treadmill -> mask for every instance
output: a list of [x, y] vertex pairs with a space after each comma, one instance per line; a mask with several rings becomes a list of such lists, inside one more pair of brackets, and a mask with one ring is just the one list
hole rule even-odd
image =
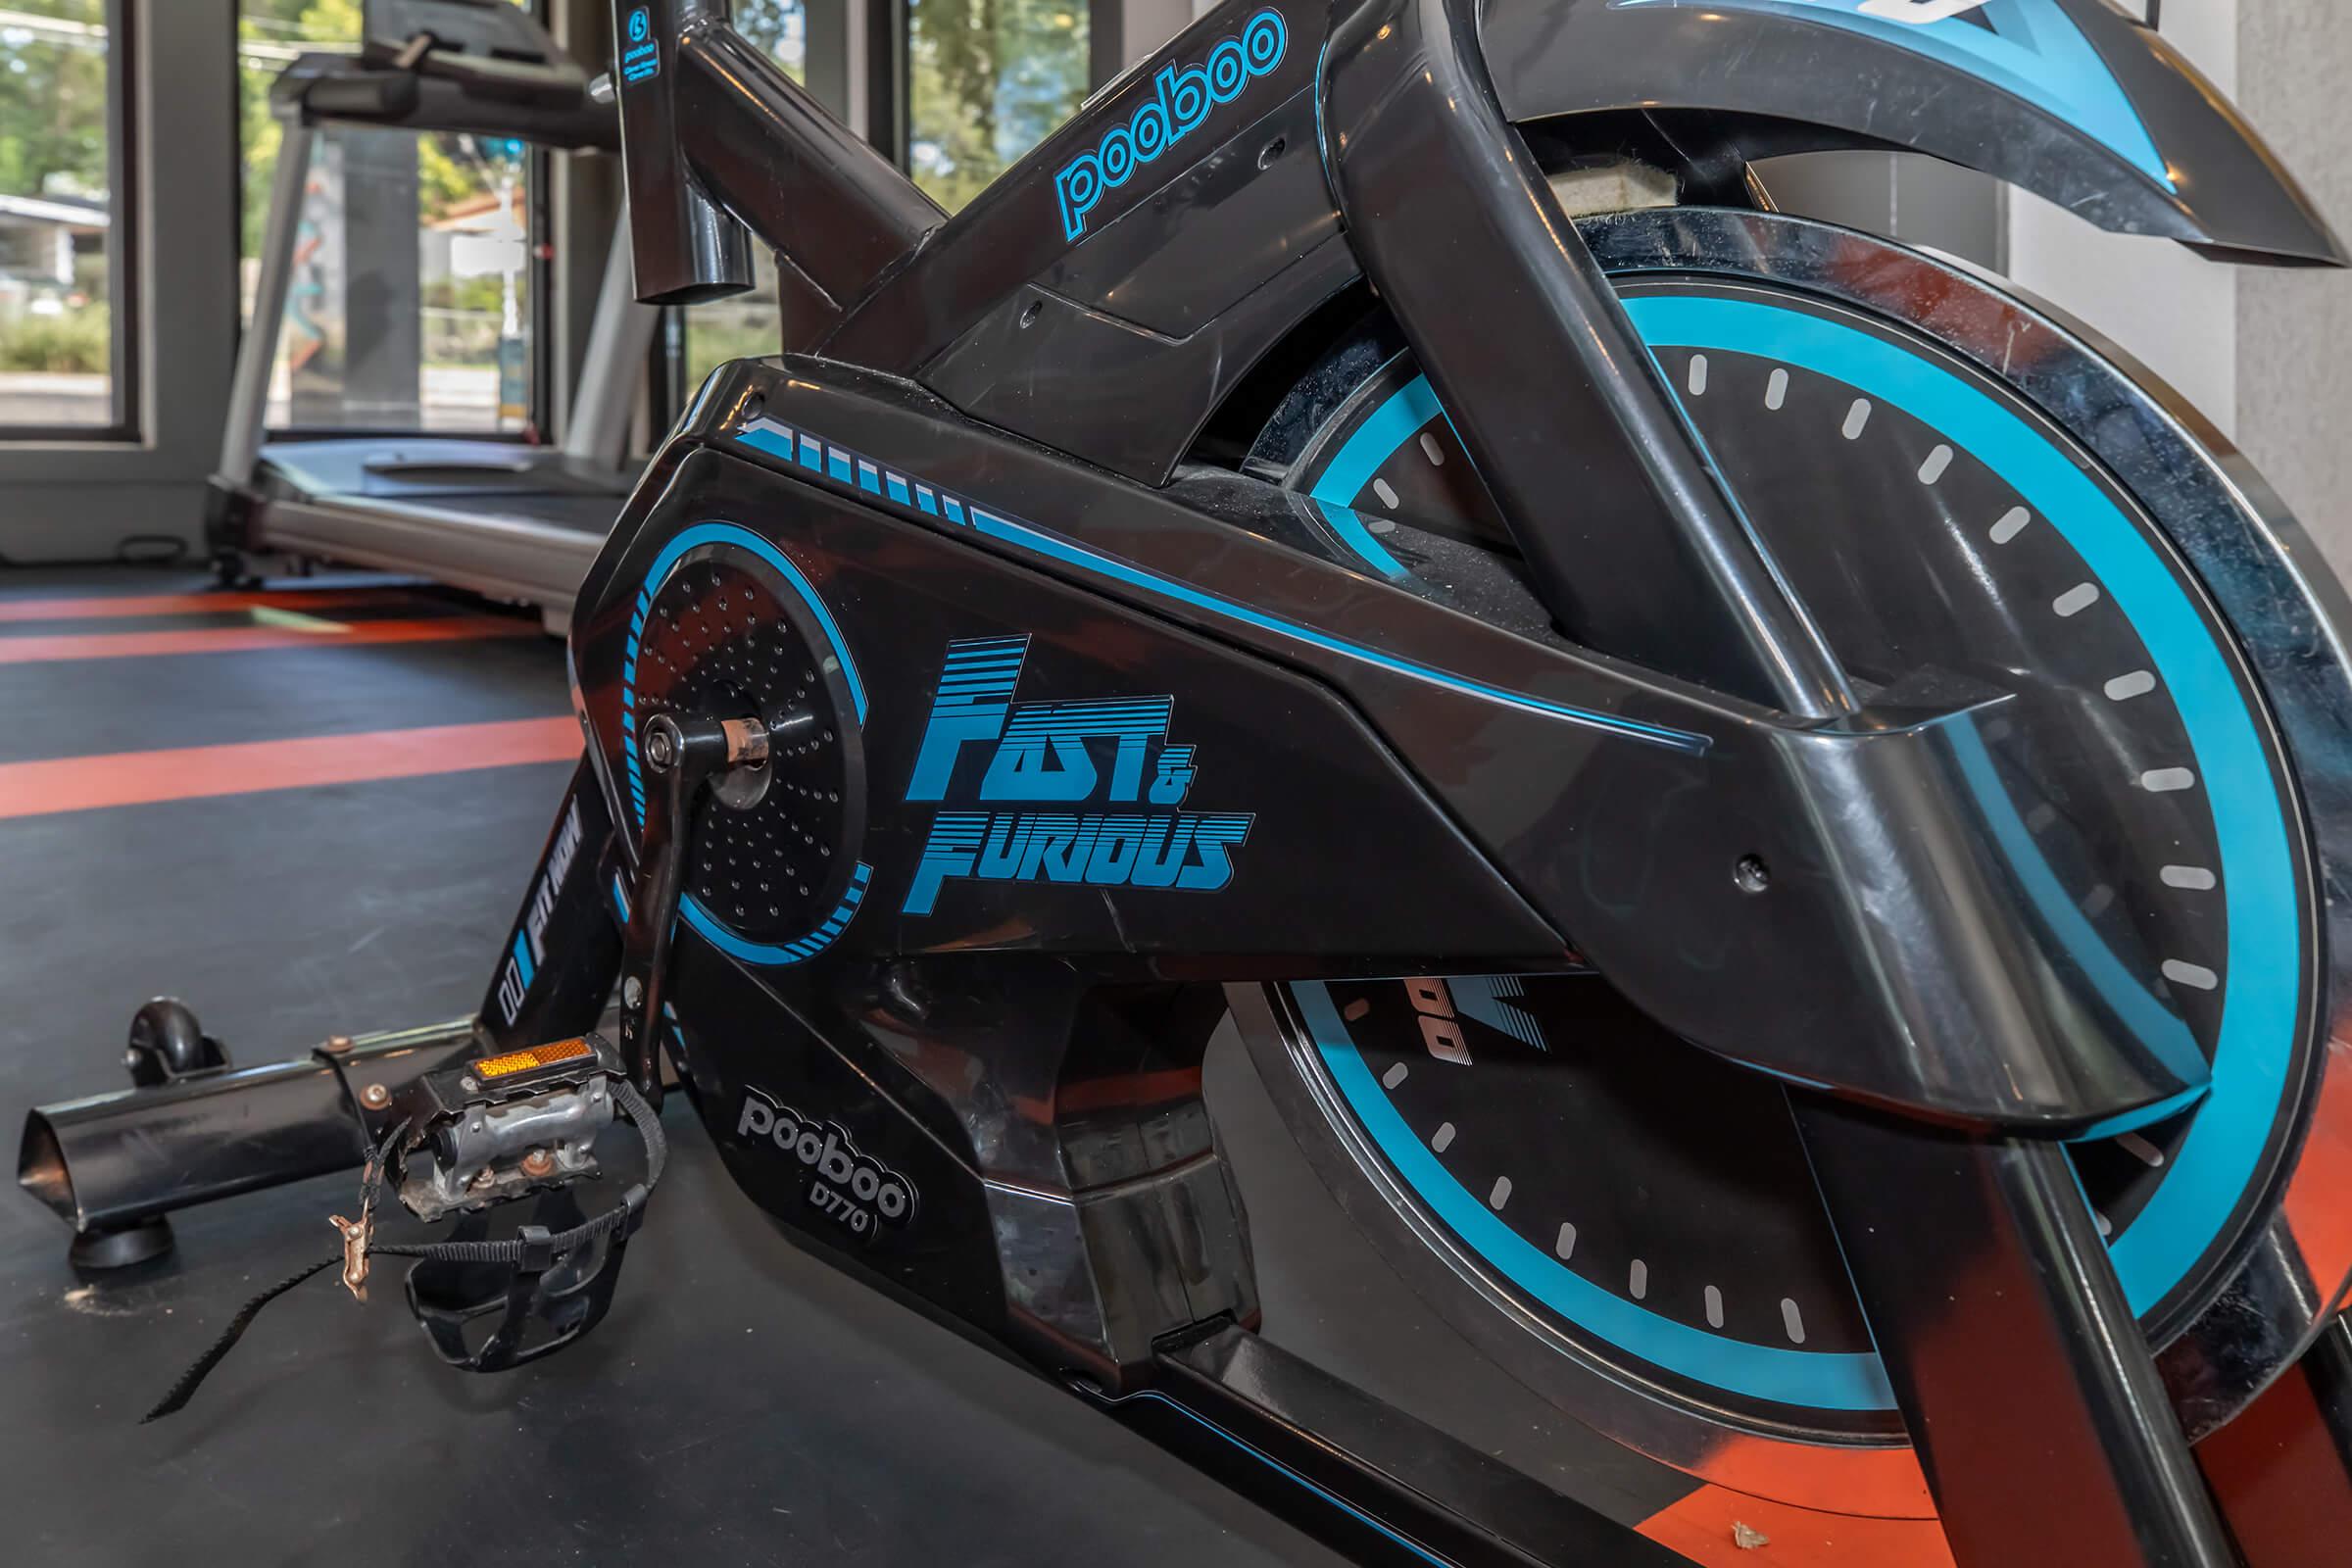
[[509, 138], [565, 151], [617, 151], [617, 112], [591, 99], [586, 75], [529, 14], [505, 0], [365, 0], [362, 53], [301, 55], [272, 85], [271, 106], [284, 130], [264, 237], [253, 322], [236, 359], [220, 465], [209, 491], [205, 533], [223, 580], [248, 577], [254, 556], [293, 556], [421, 576], [491, 597], [539, 607], [553, 631], [563, 631], [578, 588], [637, 477], [623, 451], [636, 383], [659, 313], [634, 301], [624, 211], [610, 248], [576, 391], [560, 446], [533, 445], [509, 439], [360, 434], [266, 441], [267, 399], [286, 310], [316, 132], [326, 123]]

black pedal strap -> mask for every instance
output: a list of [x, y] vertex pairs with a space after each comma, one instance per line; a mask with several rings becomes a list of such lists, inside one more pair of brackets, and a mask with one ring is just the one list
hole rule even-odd
[[[508, 1240], [377, 1245], [369, 1235], [361, 1249], [361, 1257], [379, 1255], [543, 1270], [555, 1260], [601, 1236], [633, 1233], [666, 1163], [666, 1137], [653, 1108], [625, 1078], [611, 1079], [615, 1103], [642, 1140], [646, 1152], [645, 1180], [628, 1187], [619, 1205], [562, 1232], [549, 1233], [534, 1226]], [[321, 1272], [347, 1265], [347, 1253], [340, 1251], [301, 1270], [252, 1298], [234, 1314], [220, 1336], [140, 1420], [143, 1425], [183, 1409], [209, 1374], [227, 1356], [268, 1304]], [[385, 1175], [404, 1158], [403, 1146], [411, 1125], [405, 1119], [388, 1132], [363, 1168], [360, 1226], [368, 1228]]]

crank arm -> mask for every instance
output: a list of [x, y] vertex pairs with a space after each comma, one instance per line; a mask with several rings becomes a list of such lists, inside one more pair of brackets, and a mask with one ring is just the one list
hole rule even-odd
[[661, 1102], [660, 1022], [668, 981], [669, 958], [694, 820], [707, 785], [730, 768], [765, 765], [769, 733], [758, 718], [723, 720], [663, 713], [648, 718], [638, 740], [652, 783], [621, 964], [619, 1031], [622, 1055], [639, 1093], [658, 1109]]

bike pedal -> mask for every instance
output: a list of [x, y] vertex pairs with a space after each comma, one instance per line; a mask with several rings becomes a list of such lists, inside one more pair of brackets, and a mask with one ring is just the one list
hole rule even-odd
[[407, 1120], [411, 1141], [398, 1193], [404, 1207], [427, 1222], [504, 1204], [599, 1174], [594, 1142], [615, 1117], [614, 1080], [623, 1073], [618, 1054], [602, 1037], [593, 1034], [466, 1060], [421, 1076], [388, 1105], [382, 1117], [387, 1127]]

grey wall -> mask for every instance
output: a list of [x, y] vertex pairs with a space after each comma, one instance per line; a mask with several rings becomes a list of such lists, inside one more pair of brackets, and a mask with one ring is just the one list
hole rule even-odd
[[237, 186], [234, 61], [235, 0], [127, 0], [134, 39], [136, 263], [141, 324], [138, 441], [10, 442], [0, 435], [0, 553], [21, 561], [109, 554], [125, 533], [169, 533], [194, 541], [200, 537], [204, 482], [215, 465], [237, 329]]
[[[2237, 433], [2242, 446], [2317, 539], [2340, 574], [2352, 578], [2352, 273], [2249, 270], [2239, 279], [2236, 302]], [[2238, 101], [2340, 231], [2352, 228], [2352, 164], [2345, 159], [2344, 105], [2352, 84], [2352, 7], [2339, 0], [2249, 0], [2238, 8]]]

